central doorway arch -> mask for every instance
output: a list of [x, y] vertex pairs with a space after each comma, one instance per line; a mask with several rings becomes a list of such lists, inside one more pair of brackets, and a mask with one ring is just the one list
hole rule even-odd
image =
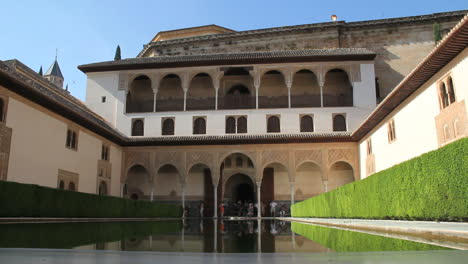
[[226, 181], [225, 188], [225, 193], [224, 198], [233, 202], [242, 201], [243, 203], [248, 202], [255, 202], [255, 189], [254, 184], [250, 177], [246, 175], [241, 173], [236, 173], [238, 174], [233, 175]]

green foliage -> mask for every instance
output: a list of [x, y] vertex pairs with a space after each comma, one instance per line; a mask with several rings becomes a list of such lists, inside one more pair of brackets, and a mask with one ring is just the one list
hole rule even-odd
[[118, 222], [96, 223], [67, 223], [53, 224], [49, 223], [41, 224], [6, 224], [0, 225], [0, 248], [48, 248], [67, 249], [85, 245], [123, 240], [137, 238], [142, 238], [151, 235], [174, 232], [178, 232], [182, 226], [181, 221], [159, 221], [155, 222]]
[[436, 22], [433, 24], [433, 28], [434, 40], [435, 44], [436, 44], [443, 38], [441, 37], [440, 24]]
[[381, 236], [367, 234], [363, 233], [344, 230], [313, 225], [304, 224], [293, 222], [291, 224], [292, 231], [320, 244], [337, 252], [357, 252], [380, 251], [397, 251], [430, 250], [439, 250], [448, 249], [442, 247], [410, 241]]
[[121, 50], [119, 44], [116, 49], [115, 55], [114, 58], [115, 61], [120, 60], [121, 60]]
[[439, 149], [394, 166], [364, 179], [341, 187], [330, 192], [319, 195], [292, 206], [292, 216], [297, 217], [320, 217], [343, 218], [430, 220], [442, 220], [447, 221], [468, 220], [468, 138], [464, 138]]
[[159, 204], [147, 201], [140, 201], [108, 196], [102, 196], [91, 194], [62, 190], [35, 185], [12, 182], [0, 182], [0, 217], [60, 217], [119, 218], [160, 217], [181, 217], [182, 211], [180, 206], [165, 204]]

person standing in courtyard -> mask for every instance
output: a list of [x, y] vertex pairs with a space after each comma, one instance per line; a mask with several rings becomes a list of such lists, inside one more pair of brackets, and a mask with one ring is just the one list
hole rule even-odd
[[277, 203], [275, 201], [271, 201], [270, 204], [270, 215], [271, 217], [275, 217], [276, 215], [276, 211]]

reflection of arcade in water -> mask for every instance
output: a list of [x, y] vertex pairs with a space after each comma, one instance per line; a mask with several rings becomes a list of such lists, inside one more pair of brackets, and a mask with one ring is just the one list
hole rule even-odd
[[330, 250], [315, 242], [296, 235], [291, 230], [289, 222], [279, 221], [244, 220], [234, 221], [212, 220], [204, 220], [195, 219], [183, 222], [184, 228], [178, 233], [163, 234], [137, 238], [129, 239], [122, 241], [121, 250], [132, 251], [151, 251], [174, 252], [216, 252], [220, 253], [277, 252], [330, 252]]

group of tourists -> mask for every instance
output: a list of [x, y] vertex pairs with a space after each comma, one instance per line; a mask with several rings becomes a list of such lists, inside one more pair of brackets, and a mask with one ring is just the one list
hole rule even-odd
[[[226, 201], [221, 203], [218, 208], [220, 217], [230, 216], [239, 217], [253, 217], [257, 216], [258, 208], [258, 203], [254, 203], [251, 201], [244, 201], [240, 200], [236, 202], [230, 202]], [[286, 204], [282, 204], [275, 201], [271, 201], [269, 205], [269, 217], [285, 217], [288, 213], [288, 207]], [[205, 206], [204, 202], [200, 202], [197, 208], [193, 208], [187, 207], [184, 210], [184, 217], [205, 217]], [[264, 203], [260, 203], [261, 216], [266, 216], [265, 211], [266, 207]], [[193, 212], [195, 209], [199, 212]]]

